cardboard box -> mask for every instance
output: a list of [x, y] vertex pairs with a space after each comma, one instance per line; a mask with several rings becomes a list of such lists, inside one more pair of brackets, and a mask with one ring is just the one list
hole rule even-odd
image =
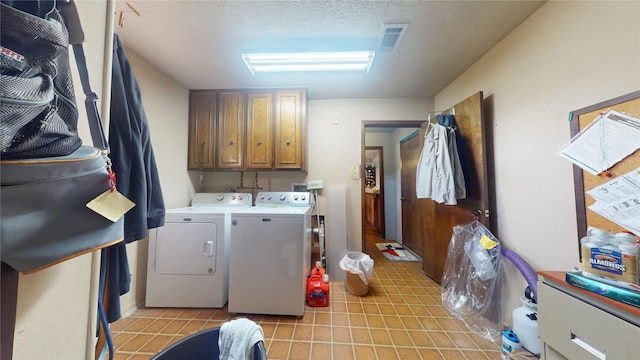
[[581, 244], [582, 260], [582, 270], [591, 273], [606, 276], [616, 280], [640, 285], [640, 281], [638, 269], [638, 263], [639, 259], [637, 255], [628, 254], [614, 249], [603, 247], [591, 247]]

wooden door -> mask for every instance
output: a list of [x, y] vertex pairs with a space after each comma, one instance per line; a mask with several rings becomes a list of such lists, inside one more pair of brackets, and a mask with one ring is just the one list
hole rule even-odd
[[273, 93], [249, 93], [247, 103], [247, 135], [246, 139], [247, 145], [246, 152], [247, 150], [246, 168], [251, 169], [271, 169], [273, 164], [273, 153], [272, 149], [273, 139]]
[[218, 157], [217, 168], [222, 169], [243, 169], [244, 131], [244, 94], [241, 92], [221, 92], [219, 95], [219, 109], [218, 120], [219, 128], [217, 148], [218, 152]]
[[418, 256], [422, 256], [423, 252], [423, 246], [426, 241], [425, 237], [427, 233], [425, 230], [426, 224], [432, 223], [431, 218], [434, 214], [432, 204], [421, 199], [417, 199], [416, 192], [416, 172], [422, 146], [422, 138], [418, 130], [402, 140], [400, 144], [401, 166], [401, 200], [402, 222], [402, 244], [415, 252]]
[[274, 141], [275, 151], [275, 169], [297, 169], [306, 170], [306, 165], [303, 161], [306, 157], [306, 140], [303, 136], [306, 132], [304, 129], [305, 125], [306, 97], [303, 91], [280, 91], [276, 92], [275, 131], [275, 137]]
[[199, 92], [193, 91], [190, 95], [189, 124], [188, 157], [188, 167], [190, 170], [197, 169], [215, 169], [216, 117], [216, 92], [207, 91], [205, 92]]
[[[423, 233], [423, 249], [421, 254], [423, 258], [423, 269], [428, 276], [440, 284], [454, 226], [464, 224], [476, 218], [490, 229], [489, 212], [488, 186], [487, 175], [485, 134], [483, 112], [483, 95], [481, 91], [453, 106], [459, 133], [458, 146], [462, 166], [465, 177], [467, 198], [459, 200], [457, 205], [449, 205], [439, 204], [430, 199], [416, 199], [415, 210], [408, 210], [419, 214]], [[419, 137], [423, 143], [426, 126], [426, 122], [421, 128]], [[403, 193], [412, 189], [405, 189], [403, 172]], [[420, 153], [411, 155], [418, 161]], [[415, 183], [406, 185], [415, 190]], [[403, 163], [411, 160], [402, 158]], [[415, 227], [419, 226], [414, 223], [409, 225]], [[415, 171], [413, 175], [415, 182]]]

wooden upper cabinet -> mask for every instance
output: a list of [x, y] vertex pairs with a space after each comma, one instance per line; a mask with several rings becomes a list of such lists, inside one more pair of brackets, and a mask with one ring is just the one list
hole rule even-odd
[[270, 91], [265, 93], [249, 93], [247, 103], [247, 120], [246, 139], [247, 143], [246, 152], [246, 168], [251, 169], [271, 169], [273, 165], [273, 140], [273, 95]]
[[188, 169], [214, 169], [216, 165], [215, 163], [216, 113], [216, 92], [206, 91], [208, 92], [191, 92], [190, 100], [189, 123]]
[[276, 97], [275, 102], [276, 106], [274, 126], [275, 126], [275, 136], [274, 140], [275, 152], [275, 158], [274, 169], [293, 169], [306, 170], [306, 92], [298, 90], [285, 91], [276, 91], [275, 95]]
[[218, 158], [217, 167], [220, 169], [239, 169], [243, 168], [244, 141], [245, 130], [244, 132], [244, 93], [240, 92], [221, 92], [217, 94], [219, 99], [218, 114]]
[[307, 152], [306, 103], [307, 104], [306, 90], [301, 88], [287, 89], [234, 90], [191, 90], [189, 150], [189, 169], [226, 170], [252, 170], [259, 171], [282, 170], [307, 170], [306, 160]]

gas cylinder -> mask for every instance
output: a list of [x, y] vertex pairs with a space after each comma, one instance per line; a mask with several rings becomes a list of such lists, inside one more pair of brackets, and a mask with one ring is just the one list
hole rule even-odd
[[513, 310], [512, 314], [513, 320], [513, 330], [519, 338], [521, 346], [533, 354], [541, 354], [541, 347], [540, 340], [538, 336], [537, 305], [534, 300], [525, 297], [521, 297], [522, 306]]
[[324, 307], [329, 305], [329, 278], [324, 269], [318, 262], [312, 271], [307, 281], [307, 305], [313, 307]]

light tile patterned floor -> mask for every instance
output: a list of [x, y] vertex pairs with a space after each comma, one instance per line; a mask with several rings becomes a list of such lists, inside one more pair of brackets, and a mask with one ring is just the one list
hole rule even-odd
[[[468, 331], [464, 324], [449, 315], [441, 305], [439, 285], [424, 275], [419, 262], [392, 262], [385, 259], [375, 247], [375, 243], [383, 240], [368, 231], [367, 240], [367, 253], [376, 261], [368, 295], [356, 296], [345, 291], [344, 282], [332, 281], [329, 307], [307, 307], [303, 317], [250, 315], [246, 316], [263, 327], [268, 359], [333, 359], [340, 360], [359, 359], [400, 360], [423, 359], [435, 360], [474, 359], [500, 359], [499, 346]], [[204, 329], [221, 325], [225, 322], [234, 319], [237, 315], [228, 313], [226, 307], [221, 309], [142, 308], [131, 315], [112, 324], [111, 330], [116, 350], [114, 359], [148, 359], [163, 348], [187, 335]]]

